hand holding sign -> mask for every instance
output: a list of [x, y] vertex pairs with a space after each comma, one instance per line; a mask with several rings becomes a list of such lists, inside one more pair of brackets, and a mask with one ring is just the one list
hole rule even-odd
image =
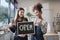
[[34, 24], [33, 22], [18, 22], [17, 25], [17, 32], [18, 36], [20, 34], [28, 34], [35, 33], [35, 29]]

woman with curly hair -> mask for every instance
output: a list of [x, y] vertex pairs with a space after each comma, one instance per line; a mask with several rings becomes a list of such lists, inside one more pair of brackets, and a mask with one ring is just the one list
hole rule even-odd
[[34, 4], [33, 11], [36, 17], [34, 20], [35, 30], [35, 34], [31, 36], [31, 40], [44, 40], [43, 35], [43, 33], [41, 29], [43, 17], [42, 19], [42, 12], [41, 8], [42, 10], [42, 5], [39, 3], [35, 5]]

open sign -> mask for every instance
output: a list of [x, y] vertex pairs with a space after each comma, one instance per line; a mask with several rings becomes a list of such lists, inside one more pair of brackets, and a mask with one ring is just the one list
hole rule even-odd
[[33, 22], [17, 22], [17, 34], [34, 34], [35, 33], [35, 29], [34, 24]]

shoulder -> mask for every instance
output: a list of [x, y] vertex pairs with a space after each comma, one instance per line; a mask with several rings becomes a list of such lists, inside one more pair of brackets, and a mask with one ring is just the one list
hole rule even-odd
[[25, 21], [29, 21], [28, 20], [25, 16], [24, 19]]
[[47, 22], [46, 20], [42, 20], [42, 23], [43, 25], [48, 23]]

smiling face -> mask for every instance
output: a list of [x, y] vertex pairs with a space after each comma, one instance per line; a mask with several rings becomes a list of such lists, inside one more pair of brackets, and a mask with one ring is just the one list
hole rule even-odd
[[34, 15], [38, 17], [41, 18], [42, 12], [42, 4], [41, 3], [37, 3], [37, 4], [33, 6], [33, 12], [36, 14]]
[[34, 12], [36, 16], [39, 16], [43, 13], [37, 10], [34, 10]]
[[20, 10], [19, 12], [19, 16], [22, 17], [24, 17], [24, 10]]

